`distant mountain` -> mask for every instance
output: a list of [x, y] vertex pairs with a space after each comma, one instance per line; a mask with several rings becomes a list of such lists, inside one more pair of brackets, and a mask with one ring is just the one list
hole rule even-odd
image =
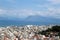
[[48, 18], [37, 15], [33, 16], [30, 16], [25, 19], [27, 21], [38, 22], [44, 22], [48, 20]]
[[53, 18], [40, 16], [38, 15], [33, 15], [35, 16], [30, 16], [25, 19], [25, 21], [29, 21], [36, 22], [55, 22], [58, 21], [56, 22], [60, 21], [60, 19]]
[[40, 16], [39, 15], [35, 15], [33, 16], [28, 16], [28, 17], [24, 19], [22, 18], [8, 18], [0, 17], [0, 25], [11, 25], [11, 24], [15, 25], [19, 24], [24, 25], [30, 25], [28, 24], [35, 25], [42, 25], [46, 24], [44, 25], [53, 24], [60, 24], [60, 19], [53, 18]]

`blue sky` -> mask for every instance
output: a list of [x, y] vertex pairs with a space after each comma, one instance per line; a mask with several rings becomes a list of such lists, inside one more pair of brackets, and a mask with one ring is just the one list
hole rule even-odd
[[60, 19], [60, 0], [0, 0], [0, 17], [6, 17], [11, 18], [9, 17], [14, 18], [25, 18], [32, 15], [32, 16], [35, 15], [39, 15], [45, 17], [56, 18]]

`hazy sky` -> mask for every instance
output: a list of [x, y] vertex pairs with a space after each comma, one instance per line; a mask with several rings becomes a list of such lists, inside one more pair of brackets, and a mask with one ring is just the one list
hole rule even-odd
[[50, 17], [53, 18], [51, 17], [60, 19], [60, 0], [0, 0], [0, 17], [10, 17], [15, 18], [13, 17], [18, 18], [25, 18], [31, 15], [33, 16], [34, 15], [38, 15], [46, 17]]

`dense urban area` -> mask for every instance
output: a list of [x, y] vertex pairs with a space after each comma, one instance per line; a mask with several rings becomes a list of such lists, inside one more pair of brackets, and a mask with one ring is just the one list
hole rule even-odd
[[44, 25], [40, 26], [36, 25], [28, 25], [24, 26], [18, 26], [20, 27], [16, 26], [10, 26], [4, 27], [0, 27], [0, 40], [60, 40], [60, 26], [56, 25], [50, 25], [46, 26]]

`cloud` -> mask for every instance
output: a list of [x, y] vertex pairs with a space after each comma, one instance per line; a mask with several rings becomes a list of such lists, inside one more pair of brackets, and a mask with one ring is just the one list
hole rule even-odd
[[59, 12], [60, 9], [48, 8], [48, 10], [46, 11], [37, 11], [25, 9], [19, 10], [8, 10], [0, 9], [0, 16], [7, 17], [12, 17], [21, 18], [25, 18], [31, 15], [38, 15], [47, 17], [60, 18], [60, 10]]
[[0, 9], [0, 16], [4, 14], [5, 14], [6, 10]]
[[21, 18], [26, 17], [30, 15], [34, 15], [34, 12], [31, 10], [24, 9], [20, 10], [16, 10], [14, 9], [10, 10], [0, 9], [0, 15], [6, 17], [14, 17]]
[[[40, 5], [39, 7], [44, 9], [41, 11], [39, 12], [41, 12], [40, 15], [48, 17], [59, 18], [60, 18], [60, 8], [55, 7], [51, 5]], [[45, 8], [46, 8], [46, 9], [45, 10]]]
[[47, 0], [54, 4], [60, 4], [60, 0]]
[[[43, 4], [40, 4], [39, 2], [36, 9], [35, 9], [35, 7], [33, 8], [33, 10], [32, 9], [27, 9], [26, 7], [24, 10], [22, 7], [21, 9], [0, 9], [0, 16], [2, 16], [2, 17], [17, 17], [17, 18], [25, 18], [31, 15], [40, 15], [40, 16], [44, 16], [44, 17], [53, 17], [53, 18], [59, 18], [60, 19], [60, 11], [59, 10], [60, 10], [60, 7], [58, 8], [59, 5], [57, 7], [53, 5], [57, 5], [57, 4], [60, 4], [60, 0], [46, 0], [49, 1], [46, 4], [44, 4], [45, 2]], [[10, 2], [15, 2], [15, 0], [5, 0]], [[39, 9], [39, 8], [41, 8]], [[48, 3], [49, 2], [49, 3]], [[36, 10], [37, 9], [37, 10]]]
[[60, 7], [59, 3], [60, 5], [60, 0], [47, 0], [48, 3], [46, 4], [42, 4], [44, 5], [38, 4], [37, 7], [42, 9], [39, 11], [42, 13], [39, 13], [43, 16], [49, 17], [58, 18], [60, 19]]

